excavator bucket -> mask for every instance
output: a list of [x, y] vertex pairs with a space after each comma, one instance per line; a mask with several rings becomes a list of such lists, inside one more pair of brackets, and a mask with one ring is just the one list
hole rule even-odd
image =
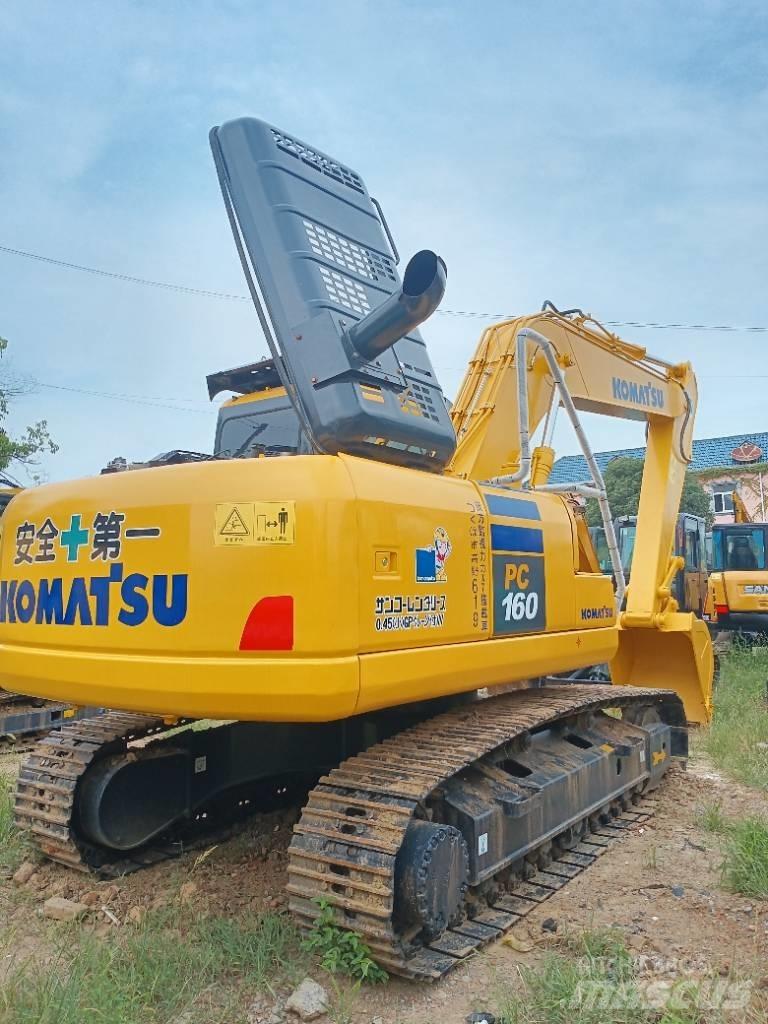
[[619, 645], [617, 653], [610, 664], [612, 679], [615, 685], [628, 685], [675, 690], [683, 700], [687, 719], [691, 723], [704, 724], [710, 721], [712, 713], [712, 687], [714, 668], [714, 656], [709, 630], [703, 621], [688, 613], [674, 613], [664, 617], [663, 624], [658, 628], [622, 626], [619, 631]]

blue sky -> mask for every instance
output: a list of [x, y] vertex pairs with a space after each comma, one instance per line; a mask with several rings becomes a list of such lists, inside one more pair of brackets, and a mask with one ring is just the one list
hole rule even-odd
[[[763, 2], [518, 3], [286, 2], [31, 3], [5, 5], [0, 73], [0, 245], [133, 275], [228, 292], [245, 292], [207, 144], [209, 127], [245, 113], [263, 117], [359, 169], [384, 207], [402, 253], [433, 247], [449, 264], [448, 310], [531, 313], [548, 297], [562, 307], [580, 305], [602, 319], [747, 325], [768, 325], [768, 8]], [[81, 274], [0, 253], [0, 333], [12, 342], [6, 369], [37, 383], [11, 413], [11, 428], [45, 416], [62, 450], [42, 465], [50, 480], [94, 473], [116, 454], [137, 460], [173, 447], [210, 450], [216, 416], [205, 391], [205, 373], [254, 360], [266, 351], [249, 304], [184, 295]], [[768, 335], [626, 329], [624, 336], [671, 360], [690, 358], [700, 375], [699, 437], [767, 429]], [[452, 398], [485, 320], [437, 314], [423, 330], [445, 390]], [[639, 425], [591, 419], [590, 434], [596, 449], [643, 443]], [[132, 395], [119, 402], [59, 388]], [[576, 450], [563, 431], [562, 453]]]

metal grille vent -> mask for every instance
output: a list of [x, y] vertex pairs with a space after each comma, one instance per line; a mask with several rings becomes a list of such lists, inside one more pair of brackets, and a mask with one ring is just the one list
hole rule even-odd
[[303, 220], [309, 244], [314, 253], [349, 270], [373, 281], [378, 281], [383, 275], [394, 283], [396, 278], [391, 261], [358, 244], [341, 236], [330, 230], [303, 218]]
[[433, 402], [433, 397], [431, 389], [420, 384], [412, 380], [409, 385], [409, 390], [413, 397], [420, 407], [424, 416], [439, 423], [439, 418]]
[[369, 312], [371, 308], [364, 288], [356, 281], [335, 271], [329, 269], [319, 264], [318, 269], [324, 282], [329, 299], [333, 302], [361, 316]]
[[365, 192], [364, 187], [360, 178], [349, 169], [321, 155], [312, 149], [282, 132], [272, 129], [272, 134], [278, 148], [294, 156], [303, 162], [339, 182], [361, 193]]

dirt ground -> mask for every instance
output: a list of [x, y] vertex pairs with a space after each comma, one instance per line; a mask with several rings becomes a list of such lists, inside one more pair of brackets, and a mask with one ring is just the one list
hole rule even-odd
[[[728, 893], [720, 887], [720, 853], [716, 837], [702, 829], [696, 818], [704, 806], [720, 800], [724, 815], [736, 817], [768, 813], [768, 795], [725, 781], [700, 755], [684, 771], [677, 772], [659, 792], [657, 813], [650, 822], [612, 847], [598, 862], [540, 907], [513, 931], [515, 946], [533, 946], [527, 953], [502, 941], [476, 955], [440, 983], [425, 986], [394, 979], [384, 988], [366, 988], [344, 994], [344, 1019], [362, 1024], [440, 1020], [441, 1024], [463, 1021], [469, 1013], [492, 1008], [498, 987], [522, 966], [538, 963], [554, 939], [541, 925], [546, 918], [555, 919], [558, 935], [609, 926], [619, 929], [630, 949], [646, 959], [647, 971], [662, 977], [726, 975], [747, 977], [758, 988], [768, 988], [768, 905]], [[0, 929], [13, 928], [21, 956], [34, 949], [41, 904], [52, 895], [61, 895], [94, 905], [90, 926], [100, 935], [125, 926], [141, 912], [132, 908], [158, 907], [181, 898], [192, 914], [259, 911], [284, 907], [285, 853], [298, 810], [258, 816], [236, 837], [201, 856], [200, 850], [112, 883], [98, 882], [56, 865], [43, 864], [23, 887], [8, 877], [0, 879]], [[0, 752], [0, 774], [13, 775], [19, 760], [18, 754]], [[329, 977], [316, 970], [314, 977], [326, 985]]]

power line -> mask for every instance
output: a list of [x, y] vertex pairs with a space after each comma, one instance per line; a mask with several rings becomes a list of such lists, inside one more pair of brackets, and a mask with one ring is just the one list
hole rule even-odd
[[202, 289], [148, 279], [73, 263], [21, 250], [0, 246], [0, 251], [13, 255], [86, 273], [105, 277], [136, 284], [190, 294], [197, 294], [207, 297], [230, 300], [247, 301], [248, 296]]
[[[210, 416], [214, 412], [218, 412], [218, 407], [213, 405], [206, 409], [200, 408], [191, 408], [178, 405], [171, 405], [156, 397], [116, 393], [52, 384], [35, 380], [34, 384], [38, 387], [98, 398], [157, 408], [167, 409], [176, 412], [180, 411]], [[747, 375], [697, 375], [701, 377], [712, 377], [717, 376], [718, 379], [733, 379], [740, 378]], [[748, 375], [753, 379], [767, 379], [768, 375]], [[171, 397], [170, 401], [191, 402], [195, 400], [181, 398], [175, 399]], [[464, 370], [465, 367], [449, 367], [442, 367], [447, 370]]]
[[[216, 408], [212, 406], [208, 409], [192, 408], [176, 405], [171, 405], [155, 399], [150, 396], [143, 396], [104, 392], [97, 390], [91, 390], [68, 386], [51, 384], [34, 380], [35, 385], [43, 388], [79, 394], [91, 397], [96, 397], [165, 409], [209, 415]], [[192, 401], [187, 399], [178, 399], [178, 401]]]
[[[150, 287], [206, 297], [231, 301], [250, 301], [250, 297], [242, 294], [203, 289], [124, 274], [78, 264], [22, 250], [0, 245], [0, 252], [76, 271]], [[743, 326], [627, 321], [604, 321], [604, 326], [637, 328], [659, 330], [689, 330], [740, 333], [768, 333], [768, 326]], [[517, 314], [510, 313], [498, 313], [460, 310], [438, 309], [437, 313], [443, 315], [496, 320], [513, 319]]]

